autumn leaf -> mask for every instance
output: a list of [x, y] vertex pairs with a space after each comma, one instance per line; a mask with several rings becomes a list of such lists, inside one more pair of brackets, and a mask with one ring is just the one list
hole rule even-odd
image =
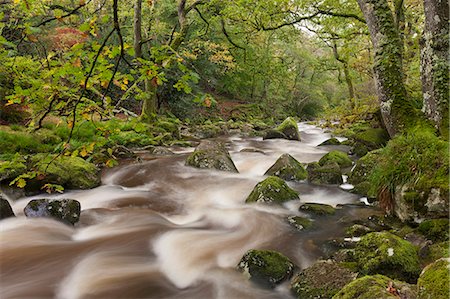
[[77, 58], [73, 64], [74, 67], [76, 67], [80, 68], [81, 66], [81, 59], [79, 58]]

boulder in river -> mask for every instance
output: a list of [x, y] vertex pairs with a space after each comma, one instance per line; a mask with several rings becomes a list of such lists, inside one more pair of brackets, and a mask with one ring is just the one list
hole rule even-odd
[[355, 248], [354, 256], [359, 268], [360, 272], [367, 275], [378, 274], [389, 275], [390, 277], [411, 283], [415, 282], [419, 275], [421, 270], [417, 250], [411, 243], [391, 233], [385, 231], [383, 232], [375, 232], [369, 233], [361, 237]]
[[[365, 276], [357, 279], [349, 283], [336, 294], [332, 299], [355, 299], [359, 298], [370, 299], [393, 299], [404, 298], [413, 299], [417, 298], [417, 292], [415, 286], [401, 281], [395, 280], [383, 275], [376, 275], [372, 276]], [[433, 296], [428, 298], [434, 298]]]
[[284, 154], [279, 157], [277, 161], [266, 171], [265, 175], [273, 175], [281, 178], [285, 180], [294, 181], [304, 180], [307, 176], [307, 172], [301, 163], [296, 160], [295, 158], [288, 154]]
[[292, 290], [297, 296], [297, 298], [305, 299], [326, 298], [331, 298], [346, 285], [357, 278], [357, 273], [353, 272], [333, 261], [329, 260], [322, 260], [315, 263], [301, 272], [292, 279], [291, 286]]
[[278, 177], [274, 176], [270, 176], [257, 184], [247, 198], [245, 202], [248, 203], [256, 202], [261, 203], [281, 203], [299, 198], [299, 194], [288, 186], [285, 181]]
[[422, 272], [418, 280], [417, 287], [418, 285], [418, 299], [426, 299], [430, 298], [437, 299], [448, 299], [450, 291], [449, 284], [450, 275], [449, 274], [450, 262], [450, 258], [442, 258], [427, 266]]
[[309, 218], [298, 216], [289, 216], [288, 219], [289, 224], [290, 224], [294, 227], [299, 230], [303, 230], [308, 229], [313, 225], [311, 220]]
[[263, 138], [264, 139], [268, 139], [281, 138], [291, 140], [296, 140], [300, 141], [300, 137], [298, 128], [297, 123], [292, 117], [288, 117], [275, 129], [267, 130]]
[[352, 162], [351, 160], [346, 153], [342, 152], [343, 151], [334, 150], [324, 155], [319, 161], [319, 165], [324, 166], [327, 164], [333, 163], [337, 163], [341, 169], [344, 168], [352, 166]]
[[14, 217], [15, 215], [8, 201], [9, 200], [4, 199], [0, 194], [0, 220], [11, 217]]
[[305, 203], [299, 207], [299, 210], [305, 212], [315, 215], [323, 216], [324, 215], [331, 215], [335, 214], [336, 210], [336, 209], [331, 206], [326, 204], [314, 203]]
[[389, 135], [385, 129], [379, 128], [371, 128], [364, 131], [358, 133], [354, 135], [355, 143], [353, 148], [353, 152], [360, 157], [364, 156], [368, 152], [373, 150], [378, 149], [386, 145], [389, 139]]
[[80, 213], [81, 209], [80, 204], [77, 200], [67, 199], [56, 200], [44, 199], [37, 199], [35, 200], [31, 200], [24, 209], [24, 212], [27, 217], [48, 217], [56, 219], [68, 224], [74, 224], [79, 221]]
[[337, 163], [328, 163], [322, 166], [318, 162], [313, 162], [308, 164], [307, 168], [308, 176], [308, 181], [314, 184], [342, 184], [343, 182], [341, 169]]
[[275, 129], [269, 129], [265, 131], [263, 138], [264, 140], [267, 139], [288, 139], [286, 135], [279, 131]]
[[215, 169], [225, 171], [236, 172], [237, 174], [238, 171], [229, 154], [224, 144], [218, 142], [207, 140], [203, 140], [197, 147], [194, 152], [189, 155], [186, 161], [186, 165], [206, 169]]
[[323, 142], [317, 146], [335, 145], [340, 145], [341, 143], [338, 139], [333, 137], [333, 138], [328, 139]]
[[272, 288], [291, 277], [295, 266], [287, 257], [278, 252], [269, 250], [249, 250], [242, 258], [238, 265], [238, 269], [243, 272], [249, 277], [251, 281], [266, 287]]

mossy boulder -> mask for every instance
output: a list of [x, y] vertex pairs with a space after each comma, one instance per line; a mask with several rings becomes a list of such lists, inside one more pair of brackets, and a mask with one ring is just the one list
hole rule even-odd
[[338, 139], [333, 137], [333, 138], [328, 139], [323, 142], [317, 146], [335, 145], [340, 145], [341, 143]]
[[449, 285], [450, 277], [449, 273], [450, 265], [450, 258], [444, 258], [440, 259], [429, 265], [423, 270], [418, 280], [417, 287], [418, 285], [418, 299], [448, 299], [450, 292]]
[[266, 171], [265, 175], [273, 175], [289, 181], [297, 181], [306, 179], [307, 175], [307, 172], [301, 163], [296, 160], [295, 158], [288, 154], [284, 154], [279, 157], [277, 161]]
[[15, 160], [7, 161], [0, 161], [0, 181], [10, 181], [27, 171], [27, 165], [26, 167], [25, 162], [23, 159], [17, 160], [19, 159], [13, 159]]
[[204, 169], [215, 169], [225, 171], [236, 172], [237, 174], [238, 171], [232, 160], [230, 155], [227, 150], [224, 144], [213, 141], [205, 140], [200, 143], [192, 154], [190, 154], [186, 160], [186, 165]]
[[74, 225], [75, 223], [79, 221], [81, 207], [79, 202], [75, 200], [69, 199], [54, 200], [46, 199], [37, 199], [29, 202], [24, 209], [24, 214], [28, 217], [48, 217], [56, 219], [68, 224]]
[[289, 224], [290, 224], [294, 227], [299, 230], [303, 230], [311, 228], [313, 224], [311, 220], [309, 218], [298, 216], [289, 216], [288, 219]]
[[353, 151], [359, 156], [364, 156], [368, 152], [382, 147], [386, 145], [389, 139], [389, 135], [385, 129], [379, 128], [371, 128], [364, 131], [357, 133], [353, 136], [355, 143]]
[[357, 279], [351, 282], [341, 289], [337, 294], [333, 296], [333, 299], [395, 299], [402, 298], [415, 299], [417, 295], [415, 286], [409, 284], [401, 281], [395, 280], [383, 275], [375, 275], [373, 276], [365, 276]]
[[249, 250], [242, 258], [238, 265], [238, 269], [243, 272], [249, 277], [251, 281], [266, 287], [272, 288], [291, 277], [295, 266], [287, 257], [278, 252], [269, 250]]
[[288, 117], [275, 129], [271, 129], [266, 131], [263, 137], [263, 139], [270, 139], [279, 138], [291, 140], [296, 140], [300, 141], [300, 136], [298, 128], [297, 123], [292, 117]]
[[99, 169], [95, 165], [79, 157], [74, 157], [62, 156], [55, 158], [55, 156], [46, 154], [38, 154], [31, 157], [31, 162], [36, 170], [42, 172], [45, 176], [36, 178], [27, 183], [26, 188], [38, 189], [47, 183], [62, 185], [63, 187], [71, 189], [88, 189], [100, 185]]
[[368, 153], [357, 161], [354, 168], [350, 174], [348, 178], [348, 183], [355, 185], [359, 184], [368, 180], [371, 173], [375, 166], [376, 166], [378, 157], [381, 151], [377, 150]]
[[286, 135], [279, 131], [275, 129], [269, 129], [267, 130], [266, 130], [263, 136], [263, 140], [268, 139], [288, 139]]
[[323, 260], [315, 263], [301, 272], [292, 279], [291, 286], [292, 290], [299, 299], [331, 298], [346, 285], [357, 278], [357, 273], [355, 273], [333, 261], [329, 260]]
[[421, 222], [418, 228], [419, 232], [434, 242], [445, 241], [449, 240], [449, 218], [444, 218], [442, 219], [431, 219]]
[[12, 209], [10, 204], [9, 204], [8, 200], [4, 199], [0, 194], [0, 220], [11, 217], [14, 217], [15, 215]]
[[288, 186], [285, 181], [278, 177], [274, 176], [270, 176], [257, 184], [247, 198], [245, 202], [248, 203], [256, 202], [261, 203], [277, 203], [279, 204], [287, 201], [294, 200], [299, 198], [299, 194]]
[[322, 167], [318, 162], [313, 162], [308, 164], [307, 169], [308, 177], [308, 181], [314, 184], [342, 184], [343, 182], [342, 173], [340, 168], [337, 163], [328, 163]]
[[299, 207], [299, 211], [310, 213], [310, 214], [322, 216], [327, 215], [334, 215], [336, 211], [336, 209], [331, 206], [326, 204], [314, 203], [304, 203]]
[[346, 229], [346, 235], [350, 237], [359, 237], [371, 232], [374, 230], [364, 225], [358, 224], [354, 224]]
[[414, 284], [420, 273], [419, 259], [416, 248], [409, 242], [404, 240], [399, 237], [388, 232], [374, 232], [364, 235], [357, 244], [355, 251], [355, 259], [362, 274], [379, 274], [388, 275], [393, 278], [409, 282]]
[[344, 168], [352, 166], [352, 162], [351, 160], [346, 153], [339, 151], [335, 150], [328, 153], [323, 156], [319, 161], [319, 165], [323, 166], [327, 164], [333, 163], [337, 163], [338, 164], [340, 168]]

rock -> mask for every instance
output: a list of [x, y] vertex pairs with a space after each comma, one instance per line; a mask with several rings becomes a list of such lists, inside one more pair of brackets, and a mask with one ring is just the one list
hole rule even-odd
[[340, 168], [344, 168], [352, 166], [352, 162], [350, 158], [349, 158], [347, 154], [340, 151], [335, 150], [328, 153], [323, 156], [319, 161], [319, 165], [323, 166], [334, 162], [338, 164]]
[[342, 143], [336, 138], [331, 138], [327, 140], [318, 145], [318, 146], [335, 145], [339, 145]]
[[161, 146], [155, 146], [151, 148], [150, 147], [149, 151], [151, 154], [161, 156], [165, 156], [174, 155], [174, 153], [172, 151], [165, 147]]
[[237, 174], [238, 171], [232, 160], [230, 155], [224, 145], [224, 144], [215, 141], [203, 140], [197, 147], [193, 153], [189, 155], [186, 161], [186, 165], [204, 169], [215, 169], [225, 171], [236, 172]]
[[9, 200], [4, 199], [0, 194], [0, 220], [11, 217], [15, 217], [15, 215], [8, 201]]
[[265, 154], [265, 152], [259, 149], [253, 148], [243, 148], [245, 149], [241, 149], [240, 152], [249, 153], [256, 153]]
[[376, 165], [380, 154], [380, 150], [376, 150], [368, 153], [357, 161], [354, 168], [350, 174], [347, 181], [351, 184], [356, 185], [367, 181], [369, 176]]
[[273, 175], [289, 181], [298, 181], [306, 179], [307, 175], [307, 171], [304, 169], [303, 165], [290, 155], [288, 154], [284, 154], [279, 157], [277, 161], [266, 171], [265, 175]]
[[359, 237], [371, 232], [374, 230], [366, 226], [358, 224], [355, 224], [350, 227], [346, 229], [346, 235], [352, 237]]
[[300, 273], [294, 277], [291, 283], [291, 287], [293, 291], [299, 299], [330, 298], [332, 297], [347, 284], [356, 279], [357, 274], [331, 260], [321, 260], [323, 261], [318, 261], [311, 266], [305, 269]]
[[281, 203], [299, 198], [299, 194], [288, 186], [285, 181], [275, 176], [270, 176], [263, 181], [258, 183], [247, 198], [245, 202], [248, 203], [256, 202], [261, 203]]
[[418, 299], [448, 299], [450, 292], [449, 285], [450, 277], [449, 273], [450, 263], [450, 258], [443, 258], [438, 260], [424, 268], [418, 280], [417, 287], [418, 285]]
[[366, 181], [354, 185], [353, 189], [348, 192], [350, 192], [354, 194], [358, 194], [367, 197], [369, 201], [369, 203], [372, 203], [376, 198], [376, 193], [372, 190], [370, 182]]
[[54, 218], [68, 224], [74, 224], [79, 221], [80, 213], [81, 209], [80, 204], [78, 201], [70, 199], [53, 200], [47, 199], [38, 199], [36, 200], [31, 200], [24, 209], [24, 214], [28, 217], [49, 217]]
[[374, 129], [370, 127], [370, 129], [357, 133], [353, 138], [355, 139], [355, 143], [354, 147], [353, 152], [359, 156], [364, 156], [368, 152], [382, 147], [386, 145], [389, 139], [389, 135], [385, 129], [379, 128]]
[[449, 239], [449, 220], [448, 218], [444, 218], [442, 219], [432, 219], [421, 222], [418, 228], [419, 232], [434, 242], [444, 241], [448, 241]]
[[249, 250], [242, 258], [238, 265], [238, 269], [248, 275], [251, 280], [261, 285], [273, 288], [278, 284], [288, 279], [292, 276], [294, 268], [294, 264], [285, 256], [275, 251], [267, 250]]
[[377, 274], [389, 275], [393, 278], [409, 282], [414, 283], [420, 273], [420, 269], [419, 260], [416, 248], [409, 242], [402, 239], [388, 232], [374, 232], [362, 236], [355, 249], [355, 258], [361, 273], [370, 275]]
[[336, 294], [333, 299], [396, 299], [402, 298], [409, 299], [413, 299], [417, 298], [415, 286], [381, 275], [375, 275], [373, 276], [365, 276], [357, 279], [349, 283]]
[[297, 229], [300, 230], [308, 229], [309, 228], [313, 225], [311, 220], [307, 218], [298, 216], [289, 216], [288, 218], [288, 222]]
[[297, 123], [292, 117], [288, 117], [275, 129], [281, 132], [290, 140], [296, 140], [300, 141], [300, 137], [298, 128]]
[[299, 208], [300, 211], [305, 212], [312, 214], [321, 216], [326, 215], [334, 215], [336, 211], [336, 209], [331, 206], [326, 204], [314, 203], [306, 203], [302, 205]]
[[288, 139], [286, 135], [279, 131], [274, 129], [270, 129], [266, 131], [265, 132], [263, 136], [263, 140], [270, 139]]
[[30, 159], [34, 165], [35, 169], [44, 173], [44, 177], [38, 177], [28, 182], [26, 188], [40, 190], [41, 187], [47, 183], [57, 184], [70, 189], [89, 189], [100, 185], [100, 179], [97, 167], [93, 164], [79, 157], [60, 156], [55, 159], [53, 155], [43, 154], [37, 154]]
[[315, 184], [342, 184], [343, 182], [341, 170], [337, 163], [330, 163], [323, 166], [319, 165], [316, 161], [308, 164], [307, 169], [308, 177], [308, 181]]

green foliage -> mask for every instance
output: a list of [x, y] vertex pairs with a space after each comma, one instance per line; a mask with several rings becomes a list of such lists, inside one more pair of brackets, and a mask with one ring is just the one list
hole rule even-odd
[[440, 241], [448, 241], [449, 239], [449, 220], [447, 219], [429, 219], [431, 220], [426, 220], [420, 223], [418, 230], [428, 238], [431, 240], [435, 242]]

